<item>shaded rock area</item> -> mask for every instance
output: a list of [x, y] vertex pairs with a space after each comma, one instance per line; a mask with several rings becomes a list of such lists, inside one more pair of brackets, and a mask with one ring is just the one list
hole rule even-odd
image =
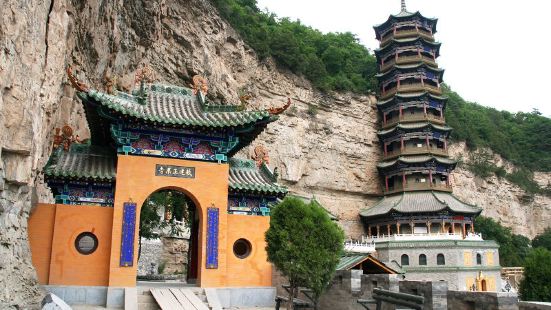
[[[0, 8], [0, 168], [0, 289], [0, 309], [27, 308], [38, 305], [42, 297], [31, 262], [27, 236], [27, 221], [33, 202], [53, 202], [49, 189], [43, 184], [41, 171], [50, 154], [53, 129], [69, 124], [81, 138], [89, 137], [82, 107], [65, 75], [66, 66], [73, 66], [79, 77], [93, 87], [103, 89], [108, 81], [123, 90], [132, 90], [135, 69], [147, 63], [155, 72], [160, 81], [177, 85], [189, 85], [192, 75], [201, 74], [209, 80], [209, 98], [218, 103], [238, 104], [240, 94], [250, 95], [249, 110], [283, 105], [289, 96], [294, 104], [249, 147], [239, 155], [247, 157], [255, 145], [264, 144], [270, 151], [271, 166], [279, 168], [282, 182], [295, 194], [313, 196], [338, 217], [348, 236], [357, 238], [364, 232], [358, 218], [359, 210], [373, 205], [382, 191], [375, 166], [381, 153], [376, 134], [377, 118], [374, 97], [352, 94], [323, 95], [312, 89], [310, 83], [303, 78], [277, 68], [271, 60], [258, 60], [255, 54], [229, 25], [221, 19], [208, 1], [140, 0], [133, 1], [65, 0], [4, 0]], [[477, 203], [486, 208], [485, 214], [501, 219], [516, 231], [531, 236], [547, 227], [551, 215], [548, 198], [538, 196], [529, 204], [517, 199], [522, 190], [501, 180], [477, 181], [464, 169], [456, 173], [456, 194], [471, 203]], [[367, 28], [376, 22], [366, 21]]]

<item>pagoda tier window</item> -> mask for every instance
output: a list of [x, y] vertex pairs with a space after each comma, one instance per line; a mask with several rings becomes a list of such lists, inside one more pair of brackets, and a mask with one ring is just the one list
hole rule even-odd
[[479, 253], [477, 253], [476, 256], [476, 261], [477, 265], [482, 265], [482, 255]]

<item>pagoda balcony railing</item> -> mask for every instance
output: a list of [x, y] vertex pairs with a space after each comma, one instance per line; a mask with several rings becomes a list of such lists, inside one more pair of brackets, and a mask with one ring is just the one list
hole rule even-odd
[[432, 147], [422, 146], [424, 147], [407, 147], [402, 150], [398, 149], [387, 153], [383, 157], [385, 160], [394, 158], [403, 155], [414, 155], [431, 154], [436, 155], [443, 156], [447, 157], [449, 155], [447, 150], [442, 148]]
[[423, 183], [409, 183], [404, 186], [398, 186], [390, 187], [388, 191], [383, 189], [384, 194], [390, 194], [397, 193], [405, 191], [425, 191], [430, 190], [437, 191], [452, 192], [452, 186], [444, 184], [431, 184], [432, 183], [428, 182]]
[[380, 65], [380, 71], [383, 72], [387, 71], [390, 68], [395, 64], [400, 65], [423, 62], [431, 66], [436, 67], [438, 66], [434, 58], [432, 57], [427, 56], [423, 55], [419, 56], [420, 55], [416, 55], [412, 56], [398, 56], [397, 59], [393, 58], [382, 65]]
[[391, 42], [393, 38], [397, 39], [404, 38], [419, 36], [420, 36], [429, 41], [435, 41], [433, 34], [429, 31], [420, 28], [416, 29], [410, 29], [404, 30], [396, 29], [396, 31], [387, 33], [382, 39], [380, 45], [382, 47], [386, 45]]
[[386, 123], [383, 122], [382, 129], [390, 128], [398, 123], [406, 122], [410, 122], [429, 121], [433, 123], [442, 125], [445, 124], [445, 117], [437, 116], [429, 113], [425, 114], [421, 114], [417, 113], [417, 114], [404, 113], [401, 117], [394, 117], [386, 120]]
[[349, 240], [351, 241], [346, 241], [344, 244], [344, 250], [345, 252], [354, 253], [366, 253], [366, 254], [375, 252], [376, 251], [375, 247], [375, 243], [374, 241], [370, 241], [370, 242], [362, 240], [363, 241], [355, 241]]
[[380, 100], [384, 100], [388, 99], [394, 95], [399, 92], [422, 92], [427, 91], [433, 94], [438, 96], [442, 95], [442, 91], [440, 87], [431, 85], [426, 83], [420, 83], [408, 84], [403, 84], [399, 86], [395, 86], [392, 88], [387, 90], [380, 95]]
[[429, 240], [464, 240], [483, 241], [481, 235], [477, 233], [469, 233], [465, 236], [461, 233], [425, 233], [403, 234], [380, 235], [378, 236], [362, 236], [362, 242], [367, 242], [365, 243], [373, 242], [375, 243], [389, 241], [406, 241]]

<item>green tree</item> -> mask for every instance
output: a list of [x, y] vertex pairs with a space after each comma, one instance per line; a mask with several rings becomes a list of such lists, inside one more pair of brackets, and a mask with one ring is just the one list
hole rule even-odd
[[551, 302], [551, 251], [544, 248], [536, 248], [527, 256], [525, 264], [524, 277], [520, 284], [520, 290], [519, 290], [522, 300], [532, 301]]
[[551, 251], [551, 227], [548, 227], [543, 233], [535, 237], [532, 241], [532, 245], [534, 248], [541, 247], [546, 248], [546, 249]]
[[506, 267], [514, 267], [523, 266], [526, 255], [530, 252], [530, 240], [525, 236], [513, 234], [510, 228], [502, 226], [502, 225], [491, 218], [480, 216], [475, 219], [475, 227], [476, 231], [480, 232], [485, 240], [495, 240], [500, 246], [499, 251], [500, 265]]
[[[163, 190], [154, 193], [148, 197], [142, 206], [140, 213], [139, 240], [139, 245], [138, 258], [141, 253], [141, 238], [149, 239], [158, 238], [158, 232], [168, 227], [172, 235], [181, 232], [181, 225], [175, 222], [176, 219], [182, 219], [188, 227], [191, 223], [190, 208], [194, 203], [184, 194], [178, 191], [170, 190]], [[162, 219], [160, 215], [162, 208], [173, 216], [169, 219]]]
[[[289, 300], [296, 295], [298, 287], [306, 287], [313, 290], [316, 301], [332, 279], [343, 250], [344, 234], [342, 230], [338, 225], [331, 221], [326, 211], [315, 203], [307, 204], [298, 198], [288, 197], [272, 209], [271, 215], [270, 226], [265, 236], [267, 244], [266, 250], [268, 254], [268, 260], [274, 264], [289, 281], [291, 286]], [[288, 303], [288, 310], [292, 307], [292, 303]]]

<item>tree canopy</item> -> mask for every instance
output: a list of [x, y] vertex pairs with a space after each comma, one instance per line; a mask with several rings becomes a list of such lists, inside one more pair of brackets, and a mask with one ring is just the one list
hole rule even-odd
[[541, 247], [551, 251], [551, 227], [548, 227], [543, 233], [535, 237], [532, 242], [532, 245], [534, 248]]
[[551, 251], [541, 247], [533, 250], [526, 258], [524, 273], [524, 277], [520, 284], [519, 292], [522, 300], [531, 301], [551, 302]]
[[510, 228], [502, 226], [502, 225], [491, 218], [480, 216], [475, 219], [475, 230], [482, 234], [483, 239], [488, 240], [495, 240], [500, 246], [499, 251], [500, 265], [506, 267], [516, 267], [523, 266], [526, 257], [530, 251], [530, 239], [521, 235], [513, 234]]
[[315, 296], [319, 297], [332, 278], [343, 250], [344, 234], [341, 228], [335, 223], [331, 221], [326, 211], [317, 204], [312, 202], [307, 205], [303, 200], [293, 197], [288, 197], [272, 209], [271, 214], [270, 226], [265, 236], [267, 244], [266, 250], [268, 255], [268, 260], [274, 264], [289, 281], [293, 292], [298, 287], [307, 287], [313, 290]]

